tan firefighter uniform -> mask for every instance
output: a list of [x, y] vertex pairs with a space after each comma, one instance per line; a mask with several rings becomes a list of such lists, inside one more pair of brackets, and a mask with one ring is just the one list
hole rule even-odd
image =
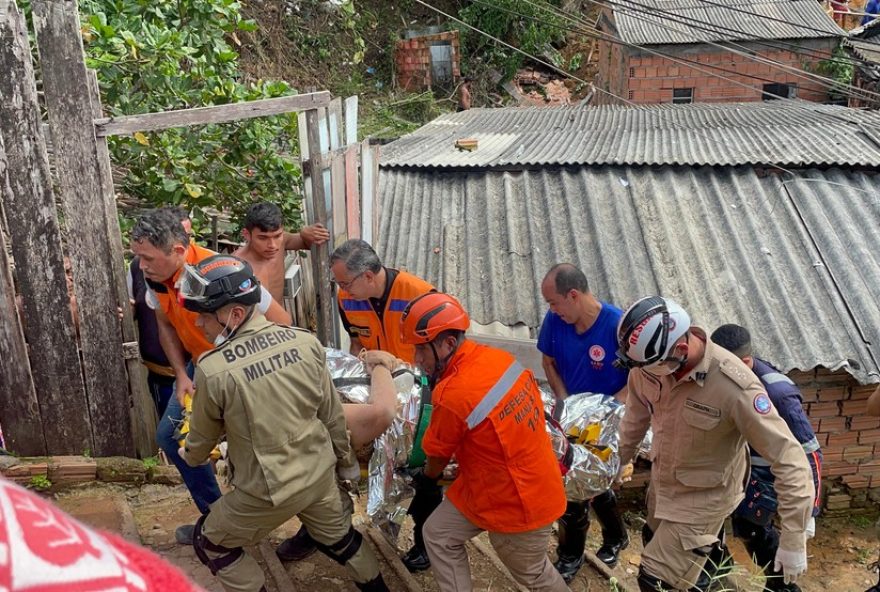
[[254, 544], [296, 514], [323, 551], [348, 567], [357, 583], [369, 582], [380, 575], [376, 558], [351, 525], [350, 513], [344, 511], [336, 483], [336, 467], [350, 467], [357, 461], [351, 448], [341, 405], [326, 366], [324, 348], [309, 332], [268, 322], [263, 315], [253, 311], [253, 316], [238, 329], [233, 338], [200, 358], [195, 377], [196, 386], [190, 430], [185, 443], [184, 459], [193, 466], [205, 461], [221, 435], [226, 433], [233, 490], [213, 504], [200, 530], [207, 541], [204, 549], [226, 591], [257, 591], [264, 583], [264, 575], [256, 561], [237, 549]]
[[703, 330], [693, 326], [691, 332], [706, 343], [704, 359], [680, 381], [673, 376], [654, 376], [640, 369], [634, 369], [629, 373], [627, 408], [620, 427], [620, 456], [622, 465], [632, 461], [649, 426], [653, 429], [651, 453], [652, 470], [648, 496], [648, 525], [655, 534], [642, 553], [641, 565], [648, 574], [682, 590], [693, 587], [706, 560], [707, 550], [715, 543], [722, 524], [744, 497], [744, 485], [749, 475], [749, 443], [768, 461], [776, 478], [779, 506], [778, 513], [782, 521], [780, 547], [790, 549], [804, 548], [805, 529], [811, 515], [814, 493], [812, 474], [802, 448], [770, 402], [760, 381], [739, 358], [708, 340]]

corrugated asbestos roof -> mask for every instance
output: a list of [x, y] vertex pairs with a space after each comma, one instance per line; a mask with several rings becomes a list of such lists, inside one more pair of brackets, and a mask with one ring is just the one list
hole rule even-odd
[[[546, 270], [556, 262], [570, 261], [584, 269], [598, 298], [624, 306], [639, 297], [656, 292], [679, 300], [692, 314], [696, 323], [710, 329], [724, 322], [738, 322], [750, 328], [759, 351], [784, 369], [844, 368], [861, 381], [877, 380], [880, 345], [880, 175], [836, 169], [799, 171], [796, 178], [784, 181], [786, 175], [761, 175], [751, 167], [650, 167], [606, 166], [558, 168], [510, 172], [491, 170], [462, 172], [382, 167], [379, 177], [383, 214], [377, 248], [387, 264], [404, 267], [461, 298], [476, 322], [538, 327], [546, 310], [539, 287]], [[848, 152], [848, 145], [839, 145], [832, 150]]]
[[[590, 164], [659, 165], [663, 164], [712, 165], [775, 164], [783, 166], [873, 166], [880, 163], [880, 113], [793, 100], [750, 103], [584, 107], [473, 109], [441, 117], [381, 149], [384, 167], [452, 167], [475, 168]], [[477, 138], [479, 147], [472, 153], [455, 149], [456, 139]]]
[[844, 45], [850, 48], [853, 52], [856, 58], [865, 62], [870, 62], [874, 66], [880, 64], [880, 37], [875, 37], [868, 40], [853, 39], [849, 39], [844, 42]]
[[846, 35], [825, 12], [820, 3], [815, 0], [700, 0], [620, 0], [615, 3], [614, 17], [619, 36], [625, 42], [641, 45], [672, 44], [748, 40], [838, 37]]

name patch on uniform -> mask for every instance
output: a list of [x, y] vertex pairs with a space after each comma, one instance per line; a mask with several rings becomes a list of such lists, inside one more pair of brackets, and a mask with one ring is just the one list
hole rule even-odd
[[771, 402], [769, 398], [764, 392], [760, 394], [756, 395], [753, 401], [753, 405], [756, 411], [760, 414], [765, 415], [769, 413], [772, 408]]
[[686, 399], [685, 406], [698, 412], [708, 415], [712, 417], [720, 417], [721, 413], [720, 409], [694, 401], [690, 399]]

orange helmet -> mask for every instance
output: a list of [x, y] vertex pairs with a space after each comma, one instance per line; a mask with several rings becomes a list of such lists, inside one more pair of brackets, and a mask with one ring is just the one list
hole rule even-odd
[[401, 321], [401, 341], [406, 344], [414, 345], [432, 342], [442, 331], [453, 330], [467, 331], [470, 322], [468, 314], [457, 300], [448, 294], [437, 292], [433, 292], [423, 295], [411, 301], [404, 310]]

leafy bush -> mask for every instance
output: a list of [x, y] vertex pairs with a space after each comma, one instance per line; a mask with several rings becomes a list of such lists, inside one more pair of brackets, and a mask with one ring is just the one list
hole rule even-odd
[[[475, 0], [458, 13], [461, 20], [480, 30], [519, 48], [528, 54], [538, 57], [543, 53], [564, 40], [565, 20], [553, 11], [554, 7], [558, 10], [559, 0], [543, 0], [539, 3], [525, 0], [494, 0], [490, 3], [482, 0]], [[486, 55], [490, 63], [501, 69], [505, 78], [511, 78], [523, 63], [525, 56], [465, 27], [461, 32], [467, 50], [464, 55]]]
[[[253, 84], [242, 84], [237, 64], [238, 32], [254, 30], [256, 24], [242, 18], [240, 2], [232, 0], [80, 0], [83, 36], [88, 65], [97, 70], [105, 113], [114, 116], [223, 104], [296, 94], [285, 81], [259, 81]], [[155, 205], [172, 204], [230, 209], [239, 214], [253, 200], [269, 200], [279, 204], [294, 226], [300, 222], [299, 165], [295, 159], [297, 131], [295, 114], [222, 124], [136, 134], [132, 137], [112, 137], [109, 142], [114, 163], [126, 169], [121, 190]]]

